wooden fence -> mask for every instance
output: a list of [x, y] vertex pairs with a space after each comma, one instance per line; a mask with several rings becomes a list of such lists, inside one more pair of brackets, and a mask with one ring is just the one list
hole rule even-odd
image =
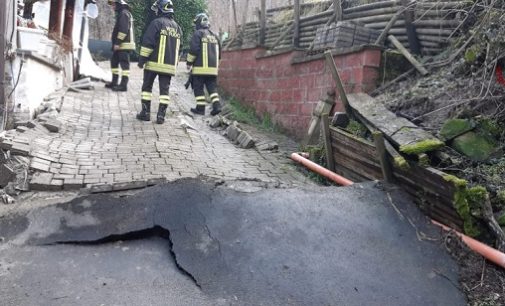
[[[410, 168], [406, 170], [394, 167], [393, 170], [393, 177], [396, 183], [413, 196], [422, 211], [435, 220], [451, 226], [456, 229], [463, 230], [463, 222], [453, 206], [454, 197], [457, 190], [453, 183], [445, 179], [447, 174], [433, 168], [420, 166], [415, 163], [410, 163]], [[373, 180], [383, 179], [380, 163], [374, 144], [370, 142], [355, 136], [339, 128], [330, 127], [330, 136], [331, 144], [335, 166], [335, 172], [357, 182]]]
[[435, 54], [441, 51], [444, 45], [463, 21], [471, 5], [468, 1], [441, 0], [386, 0], [341, 9], [341, 16], [337, 16], [339, 11], [335, 9], [334, 3], [340, 3], [340, 1], [323, 1], [317, 6], [301, 5], [300, 17], [296, 18], [296, 11], [293, 6], [268, 10], [264, 14], [266, 19], [262, 30], [261, 14], [258, 22], [252, 22], [239, 26], [236, 35], [224, 43], [225, 47], [232, 49], [254, 47], [260, 45], [272, 50], [279, 50], [296, 48], [310, 51], [318, 29], [328, 26], [335, 20], [351, 21], [360, 23], [371, 29], [383, 31], [390, 20], [398, 13], [397, 19], [389, 33], [395, 36], [403, 44], [408, 48], [412, 38], [409, 39], [409, 29], [413, 29], [417, 41], [423, 54]]

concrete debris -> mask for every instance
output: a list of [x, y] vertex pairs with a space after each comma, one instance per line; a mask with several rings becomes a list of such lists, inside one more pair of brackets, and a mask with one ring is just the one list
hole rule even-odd
[[61, 127], [61, 122], [56, 119], [49, 119], [41, 124], [51, 132], [55, 133], [59, 131]]
[[215, 116], [210, 120], [209, 125], [212, 128], [216, 128], [222, 125], [222, 117], [220, 116]]
[[69, 83], [69, 89], [71, 90], [78, 91], [82, 89], [87, 89], [89, 90], [94, 89], [94, 86], [89, 77], [87, 78], [81, 79], [71, 83], [70, 85]]
[[191, 129], [196, 131], [196, 129], [192, 123], [193, 120], [188, 116], [182, 115], [177, 117], [180, 119], [180, 126], [185, 129]]
[[9, 195], [2, 190], [0, 190], [0, 197], [2, 200], [4, 204], [11, 204], [15, 203], [15, 202], [14, 198]]
[[252, 137], [246, 132], [242, 130], [237, 138], [237, 140], [239, 147], [246, 149], [248, 149], [254, 147], [255, 143]]
[[263, 151], [277, 151], [278, 149], [278, 143], [274, 141], [267, 140], [264, 140], [257, 142], [255, 145], [258, 150]]
[[225, 132], [225, 134], [229, 140], [236, 144], [237, 140], [237, 139], [240, 134], [241, 130], [234, 122], [233, 124], [229, 125]]

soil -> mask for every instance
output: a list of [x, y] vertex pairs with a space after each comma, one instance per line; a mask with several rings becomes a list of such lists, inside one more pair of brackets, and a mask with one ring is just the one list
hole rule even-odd
[[458, 261], [460, 265], [460, 286], [467, 296], [468, 301], [468, 305], [474, 306], [495, 305], [505, 305], [505, 271], [501, 268], [487, 261], [482, 257], [469, 249], [454, 233], [448, 233], [445, 238], [445, 245], [448, 251], [454, 259]]

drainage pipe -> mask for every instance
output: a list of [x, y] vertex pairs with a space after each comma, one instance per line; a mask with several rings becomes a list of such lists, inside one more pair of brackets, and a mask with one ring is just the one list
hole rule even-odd
[[300, 163], [309, 169], [327, 178], [340, 185], [344, 186], [348, 186], [353, 184], [353, 182], [344, 177], [341, 176], [315, 163], [303, 157], [297, 153], [292, 153], [290, 158], [295, 161]]
[[489, 246], [481, 242], [463, 234], [444, 225], [432, 219], [432, 223], [441, 227], [447, 231], [452, 231], [456, 233], [469, 248], [478, 253], [490, 261], [503, 268], [505, 268], [505, 255], [504, 253]]

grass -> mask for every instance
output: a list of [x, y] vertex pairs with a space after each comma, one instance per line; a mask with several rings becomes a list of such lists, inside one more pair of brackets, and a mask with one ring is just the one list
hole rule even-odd
[[273, 122], [269, 114], [265, 114], [260, 118], [252, 107], [244, 105], [234, 97], [232, 97], [228, 100], [228, 104], [232, 111], [229, 117], [229, 119], [256, 127], [261, 130], [271, 132], [280, 132], [280, 128]]

